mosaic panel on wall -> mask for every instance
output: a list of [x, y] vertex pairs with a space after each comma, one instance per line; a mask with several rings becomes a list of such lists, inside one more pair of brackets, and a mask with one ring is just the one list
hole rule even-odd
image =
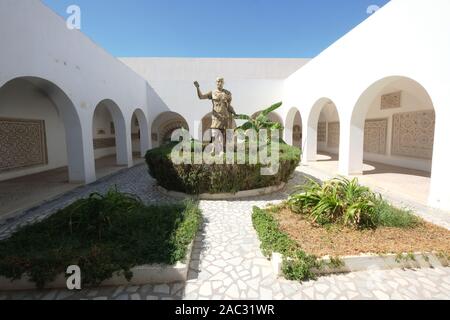
[[364, 140], [364, 152], [376, 154], [386, 154], [387, 136], [388, 123], [388, 119], [374, 119], [365, 121]]
[[399, 92], [395, 92], [383, 95], [381, 98], [381, 108], [382, 110], [387, 109], [401, 108], [401, 91], [397, 91]]
[[41, 120], [15, 119], [0, 118], [0, 172], [35, 166], [44, 165], [48, 164], [45, 125], [45, 121]]
[[297, 146], [301, 146], [302, 140], [302, 130], [301, 126], [297, 125], [294, 125], [293, 128], [293, 140], [295, 145]]
[[114, 137], [112, 138], [102, 138], [94, 139], [93, 142], [94, 146], [94, 150], [106, 148], [116, 147], [116, 141]]
[[328, 144], [327, 144], [329, 148], [337, 148], [339, 147], [340, 135], [340, 123], [338, 122], [332, 122], [328, 123]]
[[432, 159], [434, 138], [435, 120], [435, 113], [434, 110], [422, 111], [393, 114], [393, 125], [392, 154], [396, 155], [428, 159]]
[[318, 123], [317, 136], [317, 141], [320, 142], [326, 142], [326, 122], [320, 122]]

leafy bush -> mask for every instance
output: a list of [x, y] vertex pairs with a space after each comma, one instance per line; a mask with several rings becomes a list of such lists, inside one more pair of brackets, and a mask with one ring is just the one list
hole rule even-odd
[[234, 118], [237, 120], [247, 120], [244, 124], [235, 129], [238, 130], [244, 130], [253, 129], [258, 132], [263, 129], [272, 130], [281, 130], [283, 126], [279, 123], [273, 122], [269, 119], [269, 114], [278, 109], [282, 106], [282, 102], [279, 102], [266, 109], [259, 112], [257, 116], [252, 118], [251, 116], [245, 115], [238, 115]]
[[407, 211], [394, 207], [385, 201], [380, 201], [377, 206], [377, 226], [400, 228], [413, 228], [417, 226], [421, 223], [421, 219], [414, 215], [409, 211]]
[[83, 285], [97, 285], [103, 281], [112, 277], [114, 273], [121, 273], [131, 280], [132, 274], [129, 270], [138, 265], [157, 263], [173, 264], [185, 258], [188, 246], [193, 239], [200, 224], [200, 212], [196, 204], [191, 202], [157, 206], [145, 206], [139, 199], [132, 195], [120, 193], [115, 190], [111, 190], [104, 195], [94, 193], [87, 198], [79, 200], [56, 213], [42, 222], [24, 227], [14, 234], [8, 239], [0, 242], [0, 275], [14, 280], [26, 275], [41, 288], [47, 283], [53, 281], [57, 275], [64, 273], [69, 265], [77, 265], [81, 268]]
[[258, 234], [261, 244], [262, 253], [269, 258], [274, 251], [283, 255], [283, 262], [282, 269], [283, 273], [288, 280], [298, 280], [302, 281], [316, 278], [313, 271], [314, 268], [319, 268], [320, 264], [315, 257], [306, 253], [299, 247], [295, 241], [291, 239], [288, 235], [280, 230], [278, 223], [269, 210], [263, 210], [254, 206], [252, 218], [254, 227]]
[[[249, 164], [247, 159], [245, 164], [235, 164], [231, 165], [225, 164], [174, 164], [171, 160], [171, 153], [175, 143], [148, 151], [146, 155], [146, 161], [149, 169], [149, 173], [156, 179], [161, 186], [168, 190], [182, 192], [189, 194], [214, 193], [230, 193], [279, 185], [283, 182], [287, 182], [290, 177], [297, 167], [300, 160], [300, 149], [288, 145], [280, 142], [280, 164], [278, 173], [274, 175], [266, 176], [261, 175], [261, 169], [265, 166], [259, 163], [255, 165]], [[194, 157], [194, 151], [191, 156]]]
[[383, 200], [381, 196], [372, 192], [369, 188], [359, 185], [357, 179], [350, 180], [343, 178], [337, 178], [325, 182], [321, 184], [315, 181], [311, 180], [305, 185], [299, 188], [300, 192], [291, 196], [288, 201], [288, 203], [294, 212], [309, 215], [312, 219], [312, 221], [322, 225], [333, 223], [339, 223], [344, 225], [362, 228], [373, 228], [381, 225], [394, 227], [398, 226], [403, 227], [408, 227], [413, 226], [417, 223], [418, 219], [408, 213], [393, 207]]

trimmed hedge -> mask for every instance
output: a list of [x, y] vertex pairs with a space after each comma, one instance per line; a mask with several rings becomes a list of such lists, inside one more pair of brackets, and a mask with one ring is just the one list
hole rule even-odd
[[287, 182], [290, 177], [298, 165], [300, 160], [300, 149], [280, 142], [280, 166], [277, 174], [269, 176], [265, 176], [261, 175], [261, 168], [265, 167], [264, 165], [236, 164], [231, 165], [223, 164], [201, 164], [197, 165], [185, 164], [176, 165], [171, 160], [171, 153], [175, 144], [171, 144], [147, 151], [146, 160], [149, 170], [150, 175], [158, 181], [159, 185], [170, 191], [175, 191], [193, 195], [205, 193], [233, 193], [279, 185], [283, 182]]

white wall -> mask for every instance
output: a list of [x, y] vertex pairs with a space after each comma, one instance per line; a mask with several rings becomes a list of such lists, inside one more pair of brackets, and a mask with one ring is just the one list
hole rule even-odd
[[[450, 118], [450, 90], [450, 40], [448, 36], [450, 31], [450, 0], [391, 0], [390, 2], [299, 70], [286, 79], [283, 98], [286, 103], [282, 113], [286, 117], [291, 107], [296, 106], [301, 112], [304, 123], [305, 140], [303, 162], [315, 159], [317, 132], [316, 121], [309, 121], [317, 116], [317, 101], [323, 98], [331, 99], [335, 103], [339, 113], [341, 128], [339, 173], [346, 174], [358, 173], [362, 171], [364, 118], [372, 100], [369, 96], [359, 100], [364, 91], [381, 80], [399, 76], [411, 79], [423, 86], [431, 98], [436, 112], [436, 126], [430, 198], [430, 205], [450, 210], [450, 190], [446, 187], [450, 180], [448, 138], [448, 122]], [[381, 91], [385, 83], [377, 83], [376, 88]]]
[[198, 80], [204, 93], [215, 89], [215, 82], [217, 77], [225, 77], [225, 88], [231, 91], [233, 95], [233, 106], [238, 113], [252, 114], [257, 111], [281, 100], [284, 79], [307, 63], [308, 59], [263, 59], [187, 58], [121, 58], [121, 60], [148, 81], [155, 95], [150, 98], [150, 104], [153, 112], [150, 118], [150, 124], [157, 115], [165, 111], [177, 112], [185, 118], [188, 123], [192, 135], [199, 139], [198, 128], [202, 118], [212, 110], [212, 105], [210, 101], [199, 101], [193, 82]]
[[72, 123], [65, 126], [70, 127], [68, 141], [70, 157], [69, 170], [72, 181], [81, 181], [90, 182], [95, 180], [94, 153], [92, 139], [92, 121], [94, 110], [98, 103], [105, 99], [111, 99], [119, 106], [127, 125], [125, 130], [129, 137], [126, 141], [127, 163], [132, 166], [131, 145], [131, 115], [136, 108], [141, 108], [149, 119], [150, 108], [146, 100], [149, 94], [147, 82], [122, 63], [99, 47], [80, 31], [67, 29], [65, 21], [38, 0], [1, 0], [0, 5], [0, 38], [1, 48], [0, 71], [0, 87], [12, 79], [26, 76], [49, 81], [44, 85], [53, 84], [49, 90], [53, 94], [66, 102], [64, 108], [59, 105], [63, 118]]

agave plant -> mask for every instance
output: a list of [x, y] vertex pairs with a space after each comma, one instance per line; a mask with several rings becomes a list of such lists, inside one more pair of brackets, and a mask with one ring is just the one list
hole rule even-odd
[[345, 178], [337, 178], [320, 184], [312, 179], [308, 182], [289, 198], [288, 203], [294, 212], [309, 215], [312, 221], [323, 225], [336, 222], [349, 226], [368, 228], [375, 227], [377, 216], [377, 206], [382, 199], [374, 193], [368, 188], [360, 185], [357, 179], [349, 180]]
[[234, 116], [236, 120], [246, 120], [247, 122], [235, 129], [238, 130], [242, 130], [246, 131], [247, 130], [252, 129], [258, 132], [263, 129], [272, 130], [279, 130], [283, 129], [282, 125], [278, 123], [274, 122], [269, 119], [269, 114], [280, 108], [282, 106], [282, 102], [279, 102], [266, 109], [259, 112], [257, 116], [253, 118], [244, 114]]

